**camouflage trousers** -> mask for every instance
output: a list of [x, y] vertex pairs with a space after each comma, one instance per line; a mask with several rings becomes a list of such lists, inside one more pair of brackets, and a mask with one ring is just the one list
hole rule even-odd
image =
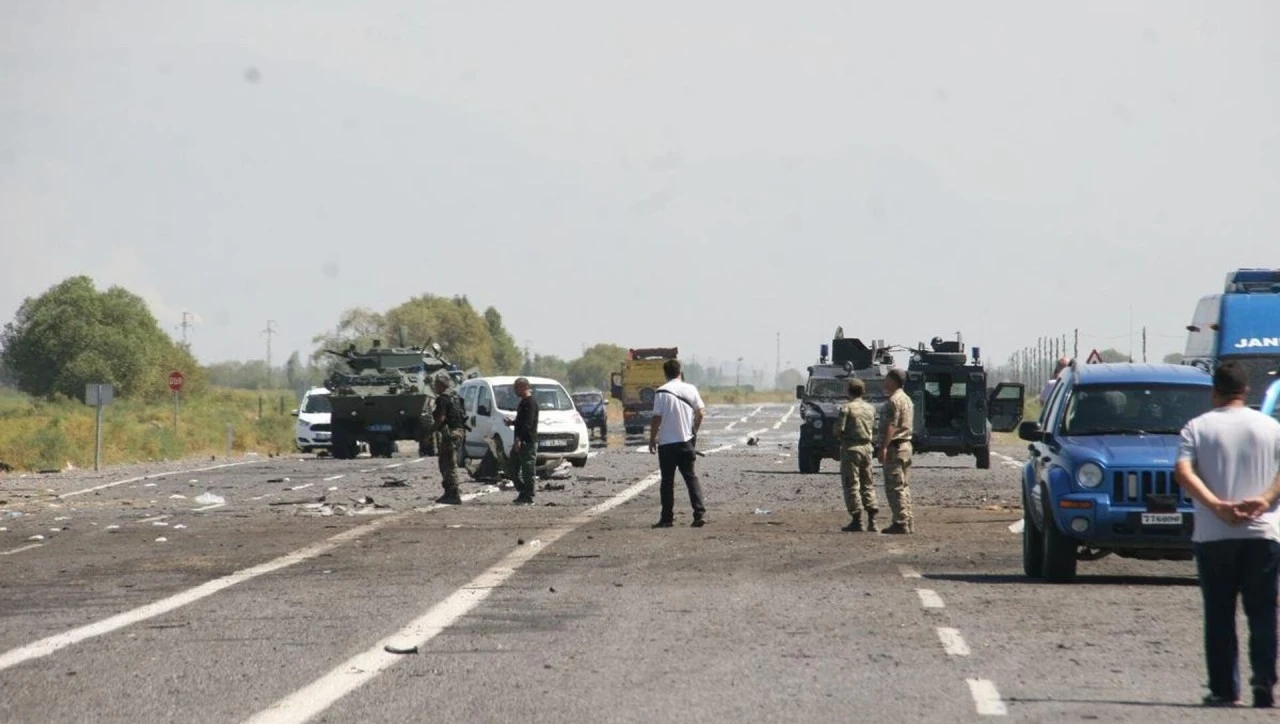
[[437, 455], [440, 472], [442, 476], [442, 485], [446, 493], [456, 492], [458, 490], [457, 451], [464, 442], [465, 430], [441, 430], [438, 438]]
[[518, 494], [531, 498], [535, 495], [536, 481], [536, 465], [538, 446], [536, 441], [530, 444], [524, 444], [509, 456], [510, 476], [514, 483]]
[[901, 525], [910, 529], [912, 525], [912, 509], [909, 485], [909, 470], [911, 463], [912, 451], [911, 442], [903, 442], [897, 447], [888, 446], [884, 468], [886, 495], [893, 518], [893, 523]]
[[860, 516], [864, 510], [873, 516], [878, 510], [872, 474], [872, 447], [869, 445], [841, 448], [840, 471], [844, 501], [848, 512], [853, 517]]

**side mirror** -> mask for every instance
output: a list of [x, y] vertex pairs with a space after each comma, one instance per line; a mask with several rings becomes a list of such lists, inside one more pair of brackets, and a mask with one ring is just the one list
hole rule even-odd
[[478, 416], [486, 417], [490, 416], [491, 412], [490, 408], [487, 406], [482, 404], [477, 407], [476, 412]]
[[1024, 421], [1019, 425], [1018, 434], [1021, 439], [1026, 441], [1037, 442], [1041, 441], [1045, 438], [1040, 428], [1038, 421]]
[[296, 417], [300, 414], [298, 409], [292, 409], [290, 413], [291, 416]]
[[804, 397], [805, 388], [804, 385], [796, 385], [796, 399], [803, 399]]

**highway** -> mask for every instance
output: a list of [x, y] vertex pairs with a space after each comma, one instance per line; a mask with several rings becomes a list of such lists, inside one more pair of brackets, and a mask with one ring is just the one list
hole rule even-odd
[[846, 534], [836, 462], [812, 476], [795, 471], [795, 405], [712, 406], [698, 445], [710, 524], [695, 530], [679, 478], [675, 528], [651, 530], [658, 516], [657, 459], [635, 440], [612, 439], [581, 469], [565, 469], [530, 507], [512, 506], [515, 492], [464, 482], [464, 506], [438, 507], [439, 477], [434, 458], [336, 460], [299, 455], [190, 461], [54, 474], [0, 475], [0, 613], [0, 720], [8, 722], [298, 722], [503, 721], [556, 722], [1081, 721], [1264, 721], [1266, 712], [1204, 710], [1199, 595], [1192, 562], [1083, 561], [1078, 583], [1058, 586], [1026, 580], [1021, 573], [1018, 480], [1026, 445], [1005, 439], [988, 470], [976, 470], [972, 457], [918, 456], [912, 474], [916, 535]]

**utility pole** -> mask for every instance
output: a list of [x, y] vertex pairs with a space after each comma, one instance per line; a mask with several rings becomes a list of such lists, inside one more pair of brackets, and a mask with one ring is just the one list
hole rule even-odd
[[1147, 361], [1147, 330], [1146, 326], [1142, 326], [1142, 360], [1145, 364]]
[[1074, 359], [1078, 359], [1079, 353], [1079, 332], [1077, 327], [1074, 331], [1073, 351], [1072, 358]]
[[739, 357], [737, 359], [735, 385], [735, 395], [737, 403], [741, 404], [741, 394], [740, 387], [741, 369], [743, 358]]
[[269, 319], [262, 333], [266, 335], [266, 377], [267, 389], [271, 389], [272, 362], [271, 345], [273, 335], [278, 333], [275, 327], [275, 321]]
[[190, 345], [188, 338], [188, 331], [191, 326], [190, 321], [192, 315], [186, 311], [182, 311], [182, 318], [181, 326], [182, 334], [182, 344], [183, 348], [189, 351]]
[[777, 388], [780, 381], [781, 367], [780, 340], [780, 332], [776, 332], [776, 350], [775, 373], [775, 382], [774, 387]]

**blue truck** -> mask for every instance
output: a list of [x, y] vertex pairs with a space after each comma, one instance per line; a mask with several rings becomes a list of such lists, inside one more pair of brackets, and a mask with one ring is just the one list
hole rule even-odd
[[1023, 526], [1023, 566], [1027, 577], [1067, 583], [1075, 578], [1079, 560], [1094, 560], [1109, 554], [1147, 560], [1187, 560], [1192, 557], [1191, 536], [1194, 524], [1192, 500], [1175, 482], [1173, 472], [1182, 427], [1192, 418], [1210, 409], [1212, 377], [1202, 369], [1188, 365], [1131, 363], [1080, 365], [1072, 362], [1055, 386], [1038, 420], [1022, 422], [1018, 436], [1030, 443], [1022, 480]]
[[1222, 293], [1202, 297], [1198, 302], [1191, 322], [1186, 328], [1188, 333], [1183, 362], [1211, 372], [1219, 362], [1233, 360], [1244, 366], [1249, 373], [1250, 393], [1246, 403], [1257, 409], [1272, 379], [1272, 374], [1280, 365], [1280, 269], [1241, 268], [1228, 273]]

